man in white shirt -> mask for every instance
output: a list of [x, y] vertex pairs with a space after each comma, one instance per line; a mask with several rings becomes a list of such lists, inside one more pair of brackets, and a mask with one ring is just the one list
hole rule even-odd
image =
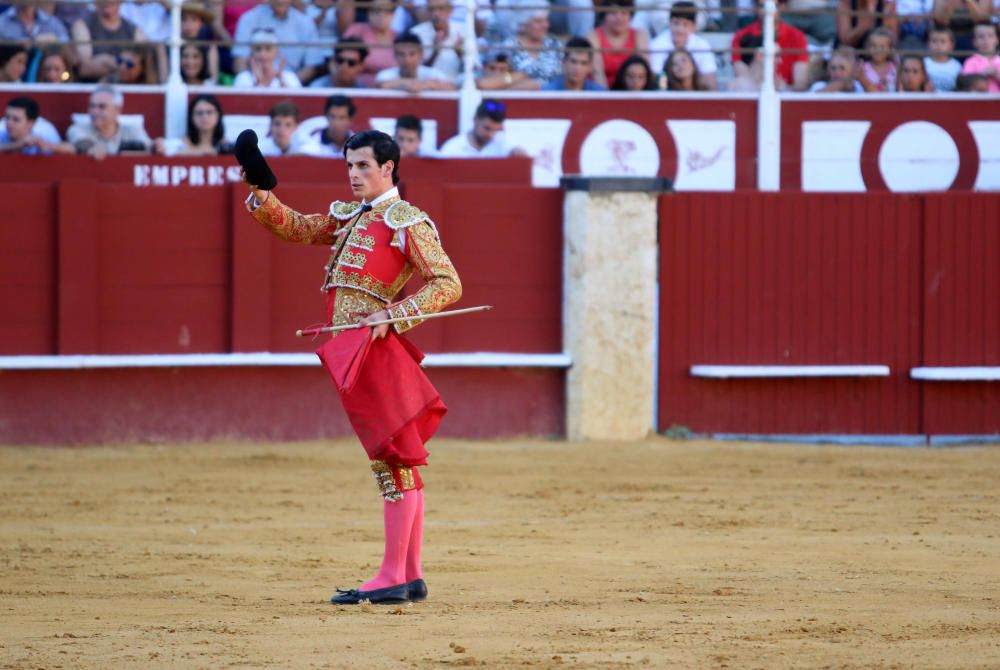
[[350, 98], [341, 94], [336, 94], [327, 98], [324, 107], [324, 113], [328, 123], [327, 127], [314, 130], [309, 137], [310, 142], [317, 150], [316, 155], [343, 160], [344, 156], [344, 148], [348, 140], [354, 133], [351, 129], [351, 125], [356, 112], [356, 106]]
[[295, 89], [302, 88], [301, 82], [295, 73], [285, 68], [286, 59], [279, 54], [277, 35], [271, 29], [263, 28], [255, 31], [251, 37], [251, 56], [248, 62], [248, 69], [238, 73], [233, 82], [233, 86], [237, 88], [282, 88]]
[[403, 33], [394, 40], [394, 56], [398, 67], [382, 69], [376, 76], [375, 83], [380, 88], [403, 90], [412, 93], [418, 93], [425, 90], [456, 90], [456, 85], [447, 75], [433, 68], [423, 65], [423, 47], [419, 37], [411, 33]]
[[315, 143], [307, 139], [301, 141], [295, 136], [300, 122], [300, 109], [290, 101], [283, 101], [274, 105], [270, 112], [270, 125], [268, 135], [259, 142], [259, 148], [263, 156], [270, 157], [296, 155], [318, 155], [319, 149]]
[[503, 130], [506, 109], [504, 103], [494, 100], [484, 100], [476, 110], [473, 128], [467, 133], [458, 135], [446, 141], [438, 151], [437, 158], [501, 158], [509, 156], [511, 152], [507, 147], [503, 137]]
[[20, 153], [26, 155], [72, 154], [76, 151], [73, 146], [61, 140], [56, 130], [51, 123], [40, 117], [39, 104], [32, 98], [22, 96], [13, 98], [7, 102], [3, 127], [0, 131], [0, 153]]
[[715, 90], [717, 86], [716, 78], [717, 66], [714, 54], [709, 43], [703, 38], [695, 34], [697, 9], [695, 3], [685, 0], [680, 0], [671, 7], [669, 29], [662, 32], [650, 41], [650, 65], [654, 73], [658, 75], [663, 71], [664, 65], [671, 52], [680, 47], [690, 52], [702, 79], [709, 90]]
[[464, 26], [451, 19], [453, 9], [450, 0], [428, 0], [427, 4], [430, 20], [415, 25], [410, 31], [419, 38], [423, 46], [424, 60], [423, 64], [442, 72], [453, 80], [457, 80], [463, 69], [462, 49], [464, 40]]

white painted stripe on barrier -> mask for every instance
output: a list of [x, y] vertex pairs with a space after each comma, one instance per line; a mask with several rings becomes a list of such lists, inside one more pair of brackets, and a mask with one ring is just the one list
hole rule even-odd
[[883, 365], [801, 365], [797, 366], [763, 365], [693, 365], [690, 369], [692, 376], [699, 377], [724, 379], [729, 378], [785, 378], [808, 377], [867, 377], [872, 376], [881, 377], [890, 376], [890, 367]]
[[[285, 367], [320, 365], [316, 355], [308, 353], [284, 353], [256, 352], [252, 353], [207, 354], [119, 355], [80, 355], [46, 356], [42, 355], [0, 356], [0, 370], [85, 369], [116, 368], [186, 367], [227, 367], [250, 366]], [[567, 368], [571, 366], [571, 357], [566, 353], [544, 354], [476, 352], [472, 353], [427, 354], [423, 362], [423, 367], [518, 367]]]
[[965, 367], [951, 366], [929, 366], [912, 368], [910, 372], [911, 378], [919, 380], [936, 381], [1000, 381], [1000, 366], [969, 366]]

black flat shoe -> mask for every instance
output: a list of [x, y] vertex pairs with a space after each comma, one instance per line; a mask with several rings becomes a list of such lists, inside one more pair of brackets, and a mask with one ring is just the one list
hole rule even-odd
[[417, 579], [406, 584], [408, 599], [415, 602], [423, 601], [427, 598], [428, 592], [426, 584], [423, 579]]
[[337, 605], [353, 605], [366, 601], [376, 604], [385, 604], [404, 603], [408, 601], [408, 584], [400, 584], [393, 586], [365, 591], [356, 589], [346, 590], [337, 590], [338, 594], [331, 598], [331, 603]]

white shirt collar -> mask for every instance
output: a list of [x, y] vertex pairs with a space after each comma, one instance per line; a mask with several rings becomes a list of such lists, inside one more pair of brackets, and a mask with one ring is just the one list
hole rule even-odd
[[390, 189], [374, 199], [371, 203], [365, 203], [363, 200], [363, 204], [369, 204], [374, 206], [384, 201], [394, 197], [399, 197], [398, 187], [395, 186]]

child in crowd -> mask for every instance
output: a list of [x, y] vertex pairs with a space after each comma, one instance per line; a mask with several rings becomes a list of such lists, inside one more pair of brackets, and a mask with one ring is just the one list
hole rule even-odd
[[973, 46], [976, 53], [965, 60], [962, 70], [962, 74], [978, 74], [986, 78], [989, 92], [994, 93], [1000, 92], [1000, 55], [997, 54], [998, 40], [997, 27], [991, 23], [981, 23], [974, 26], [973, 39]]
[[710, 90], [702, 79], [697, 66], [691, 53], [681, 47], [671, 53], [664, 66], [663, 88], [670, 91], [703, 91]]
[[985, 76], [978, 74], [965, 74], [959, 75], [956, 81], [956, 91], [966, 93], [989, 93], [989, 82]]
[[921, 93], [934, 92], [934, 87], [929, 78], [925, 68], [923, 58], [913, 53], [902, 57], [900, 64], [898, 82], [898, 90], [902, 92]]
[[961, 63], [951, 55], [954, 50], [954, 37], [950, 29], [946, 27], [932, 27], [929, 32], [928, 45], [929, 55], [924, 58], [924, 66], [930, 80], [937, 91], [944, 92], [954, 91], [956, 87], [956, 80], [962, 69]]
[[865, 93], [864, 89], [855, 77], [858, 68], [854, 48], [844, 46], [837, 49], [831, 56], [827, 66], [828, 79], [824, 81], [817, 81], [810, 87], [809, 92], [830, 93], [834, 92]]
[[893, 36], [886, 28], [877, 28], [870, 33], [866, 42], [866, 49], [870, 58], [861, 65], [858, 79], [866, 92], [891, 92], [896, 90], [896, 68], [893, 50]]

